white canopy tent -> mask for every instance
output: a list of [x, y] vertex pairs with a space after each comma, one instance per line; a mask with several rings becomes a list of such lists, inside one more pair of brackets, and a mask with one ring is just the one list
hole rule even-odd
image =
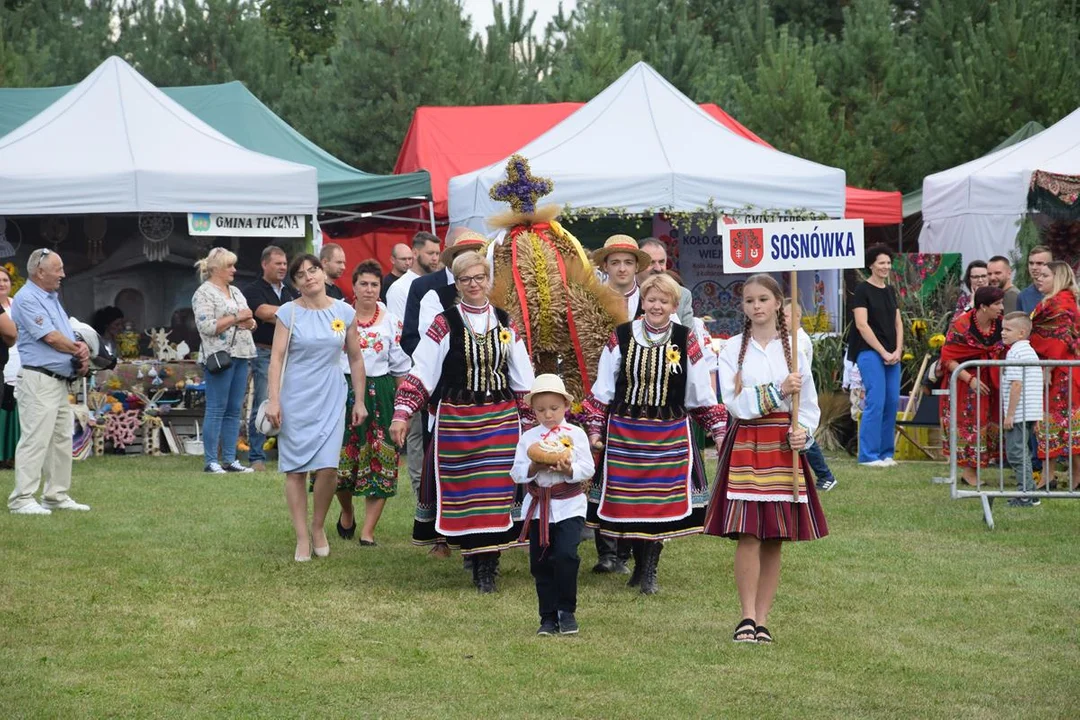
[[923, 226], [919, 241], [922, 252], [937, 253], [958, 252], [963, 254], [965, 264], [976, 259], [987, 259], [995, 255], [1006, 255], [1015, 249], [1019, 223], [1027, 211], [1027, 195], [1032, 173], [1037, 170], [1066, 174], [1080, 174], [1080, 108], [1053, 125], [1028, 139], [972, 161], [926, 177], [923, 183]]
[[0, 139], [0, 215], [60, 215], [147, 212], [207, 212], [261, 214], [315, 214], [318, 201], [316, 169], [247, 150], [222, 135], [162, 93], [120, 58], [111, 57], [71, 90], [38, 115]]
[[[786, 154], [739, 137], [719, 123], [642, 61], [569, 117], [516, 152], [529, 160], [532, 174], [553, 179], [554, 191], [541, 202], [576, 208], [619, 208], [625, 212], [642, 213], [668, 209], [679, 212], [696, 212], [710, 205], [727, 210], [776, 210], [806, 209], [842, 218], [845, 205], [845, 172]], [[449, 211], [451, 225], [464, 224], [483, 231], [484, 219], [508, 208], [489, 197], [489, 189], [504, 177], [506, 159], [473, 172], [452, 178], [449, 184]]]

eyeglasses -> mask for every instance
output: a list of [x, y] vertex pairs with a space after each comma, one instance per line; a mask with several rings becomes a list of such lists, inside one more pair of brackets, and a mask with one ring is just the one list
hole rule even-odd
[[314, 266], [310, 266], [306, 269], [301, 269], [296, 272], [296, 276], [301, 276], [314, 277], [317, 273], [321, 271], [321, 268]]
[[474, 285], [472, 284], [480, 285], [488, 278], [487, 274], [483, 274], [479, 275], [458, 277], [456, 281], [464, 285]]

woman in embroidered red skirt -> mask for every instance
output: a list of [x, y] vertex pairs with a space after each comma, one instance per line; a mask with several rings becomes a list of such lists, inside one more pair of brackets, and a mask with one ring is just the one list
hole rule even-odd
[[[729, 340], [720, 356], [720, 390], [731, 419], [720, 454], [717, 481], [705, 521], [705, 533], [737, 540], [734, 571], [743, 617], [732, 638], [737, 642], [772, 642], [766, 623], [779, 583], [782, 541], [815, 540], [829, 533], [814, 484], [805, 482], [811, 476], [807, 459], [800, 453], [797, 478], [793, 478], [792, 452], [807, 448], [820, 416], [809, 360], [800, 346], [798, 373], [792, 373], [790, 334], [782, 313], [783, 296], [777, 282], [768, 275], [753, 275], [743, 285], [743, 307], [746, 317], [743, 333]], [[791, 395], [801, 393], [798, 419], [799, 429], [791, 433]]]

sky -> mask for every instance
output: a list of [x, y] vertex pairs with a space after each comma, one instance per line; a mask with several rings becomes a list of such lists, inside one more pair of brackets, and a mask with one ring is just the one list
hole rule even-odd
[[[461, 0], [466, 14], [472, 16], [472, 25], [473, 31], [483, 34], [483, 29], [493, 22], [492, 0]], [[534, 31], [537, 35], [541, 35], [549, 20], [556, 15], [560, 0], [525, 0], [526, 14], [534, 11], [538, 14], [534, 27]], [[566, 15], [574, 8], [577, 0], [561, 0]], [[504, 7], [509, 3], [504, 2]]]

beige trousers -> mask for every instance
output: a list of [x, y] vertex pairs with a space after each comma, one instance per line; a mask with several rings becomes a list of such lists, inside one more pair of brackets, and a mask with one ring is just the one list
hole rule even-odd
[[43, 501], [60, 502], [67, 499], [71, 483], [72, 459], [73, 412], [68, 398], [69, 390], [68, 383], [31, 370], [23, 370], [15, 385], [15, 396], [17, 400], [21, 434], [15, 455], [15, 487], [9, 498], [8, 507], [13, 510], [34, 502], [34, 496], [44, 478]]
[[420, 490], [425, 450], [423, 436], [422, 412], [418, 410], [410, 417], [407, 427], [406, 445], [407, 465], [414, 494], [414, 498], [418, 499]]

